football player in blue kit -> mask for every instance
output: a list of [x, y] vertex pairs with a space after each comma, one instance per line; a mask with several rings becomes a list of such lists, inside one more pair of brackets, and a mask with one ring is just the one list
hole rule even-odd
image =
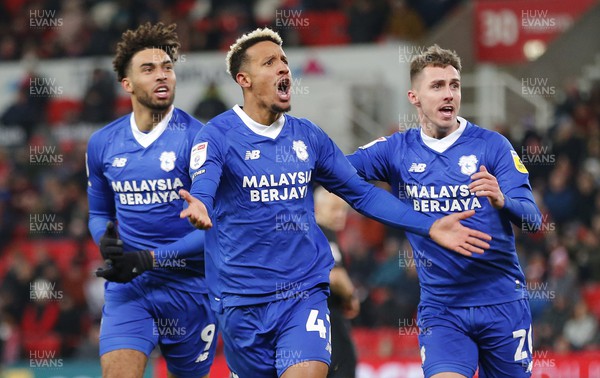
[[445, 215], [475, 209], [475, 215], [465, 220], [465, 225], [492, 235], [491, 247], [485, 254], [458, 256], [410, 230], [407, 235], [413, 248], [421, 289], [421, 301], [418, 309], [419, 339], [425, 377], [445, 378], [473, 376], [479, 366], [479, 377], [530, 377], [532, 364], [531, 319], [525, 279], [517, 257], [512, 223], [525, 230], [539, 230], [541, 216], [533, 198], [527, 171], [507, 139], [497, 133], [482, 128], [458, 116], [461, 101], [460, 58], [453, 52], [434, 45], [412, 60], [410, 71], [411, 88], [408, 93], [408, 100], [416, 107], [421, 127], [380, 139], [359, 149], [348, 158], [364, 179], [388, 182], [396, 196], [421, 213]]
[[331, 356], [329, 313], [327, 305], [329, 274], [334, 262], [328, 241], [317, 225], [314, 217], [313, 180], [343, 198], [359, 211], [387, 224], [404, 228], [424, 237], [428, 237], [453, 250], [469, 255], [482, 252], [488, 245], [489, 235], [461, 226], [459, 220], [472, 216], [473, 212], [465, 212], [442, 218], [416, 212], [390, 194], [362, 180], [340, 150], [324, 132], [310, 121], [285, 114], [291, 107], [291, 76], [280, 36], [268, 28], [256, 30], [241, 37], [231, 46], [226, 59], [228, 71], [242, 89], [244, 103], [214, 118], [197, 134], [191, 154], [190, 173], [192, 180], [191, 194], [184, 190], [179, 193], [190, 205], [180, 214], [198, 228], [206, 229], [206, 271], [211, 303], [217, 314], [228, 365], [234, 377], [325, 378]]
[[89, 229], [108, 265], [96, 274], [107, 279], [100, 335], [101, 367], [105, 378], [141, 378], [150, 353], [158, 344], [167, 362], [169, 377], [207, 377], [214, 355], [216, 340], [216, 320], [209, 304], [204, 275], [204, 233], [178, 217], [184, 203], [177, 191], [182, 188], [190, 188], [191, 182], [188, 174], [192, 142], [203, 124], [173, 105], [176, 81], [174, 66], [179, 44], [174, 24], [169, 26], [147, 23], [134, 30], [126, 31], [118, 45], [113, 65], [122, 87], [131, 97], [133, 112], [116, 120], [93, 134], [90, 138], [87, 151], [89, 218]]

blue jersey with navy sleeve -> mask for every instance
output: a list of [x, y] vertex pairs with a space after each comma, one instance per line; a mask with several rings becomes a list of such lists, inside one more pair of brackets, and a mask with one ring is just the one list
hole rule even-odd
[[[153, 250], [162, 256], [156, 256], [159, 267], [144, 273], [175, 287], [183, 288], [193, 292], [206, 292], [204, 281], [204, 259], [201, 240], [203, 231], [197, 230], [186, 220], [179, 217], [184, 202], [178, 195], [179, 188], [189, 189], [191, 182], [188, 173], [192, 143], [202, 124], [180, 109], [174, 108], [172, 115], [161, 134], [150, 144], [144, 147], [134, 136], [131, 125], [132, 115], [122, 117], [94, 133], [89, 140], [87, 155], [88, 179], [88, 194], [90, 205], [90, 229], [96, 242], [101, 237], [107, 220], [117, 220], [119, 236], [123, 240], [125, 252], [144, 249]], [[194, 253], [183, 254], [180, 250], [160, 249], [181, 240], [192, 232], [201, 235], [194, 238], [195, 245], [190, 245]]]
[[[381, 138], [361, 148], [348, 157], [361, 176], [368, 180], [386, 181], [391, 185], [393, 194], [417, 211], [443, 215], [468, 210], [475, 210], [475, 215], [461, 222], [467, 227], [479, 230], [492, 236], [489, 249], [482, 255], [475, 254], [471, 257], [464, 257], [441, 247], [429, 239], [407, 232], [407, 237], [411, 243], [421, 286], [421, 302], [443, 304], [453, 306], [472, 306], [498, 304], [527, 297], [525, 278], [518, 261], [511, 220], [519, 225], [539, 222], [540, 214], [535, 205], [528, 180], [528, 173], [510, 144], [503, 136], [459, 119], [467, 124], [461, 136], [443, 152], [438, 152], [428, 147], [423, 141], [419, 129], [414, 129], [385, 138]], [[492, 207], [487, 198], [476, 196], [467, 189], [473, 175], [482, 164], [497, 178], [500, 188], [506, 197], [532, 204], [531, 214], [522, 214], [519, 219], [504, 209], [498, 210]]]

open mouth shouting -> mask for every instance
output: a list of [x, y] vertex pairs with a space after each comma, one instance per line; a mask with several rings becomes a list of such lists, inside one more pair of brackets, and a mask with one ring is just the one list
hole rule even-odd
[[277, 94], [280, 100], [286, 102], [290, 100], [291, 96], [291, 81], [289, 77], [283, 77], [277, 82], [276, 86], [277, 90]]
[[453, 105], [445, 105], [441, 107], [440, 106], [439, 110], [442, 115], [442, 118], [448, 119], [452, 118], [455, 109]]
[[154, 94], [160, 99], [168, 99], [169, 97], [170, 91], [167, 85], [163, 84], [158, 86], [157, 86], [154, 91]]

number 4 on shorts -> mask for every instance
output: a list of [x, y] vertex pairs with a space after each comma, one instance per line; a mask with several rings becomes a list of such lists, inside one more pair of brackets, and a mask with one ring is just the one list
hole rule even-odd
[[[310, 332], [311, 331], [315, 331], [319, 332], [319, 336], [323, 339], [327, 337], [327, 330], [324, 323], [323, 319], [318, 319], [319, 311], [316, 309], [312, 309], [308, 317], [306, 324], [306, 331]], [[327, 315], [327, 319], [329, 322], [329, 315]]]

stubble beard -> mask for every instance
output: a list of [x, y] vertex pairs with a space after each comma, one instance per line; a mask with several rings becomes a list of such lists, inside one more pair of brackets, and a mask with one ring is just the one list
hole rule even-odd
[[275, 113], [286, 113], [290, 111], [291, 111], [291, 104], [286, 107], [285, 108], [275, 104], [274, 104], [272, 105], [271, 106], [271, 111]]
[[138, 102], [149, 109], [153, 111], [160, 112], [164, 111], [170, 108], [174, 101], [175, 94], [174, 89], [172, 95], [168, 99], [158, 102], [160, 101], [153, 100], [150, 95], [149, 97], [145, 92], [142, 96], [138, 96]]

